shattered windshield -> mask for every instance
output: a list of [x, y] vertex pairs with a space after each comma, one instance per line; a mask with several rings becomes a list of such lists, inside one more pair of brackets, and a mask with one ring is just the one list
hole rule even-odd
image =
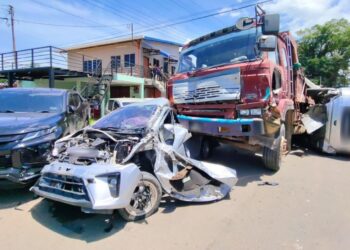
[[233, 32], [201, 43], [188, 48], [181, 52], [178, 69], [178, 73], [193, 71], [203, 68], [226, 64], [242, 62], [255, 59], [257, 56], [255, 50], [257, 39], [255, 28], [238, 32]]
[[126, 106], [117, 110], [113, 112], [96, 122], [96, 123], [93, 127], [97, 129], [105, 129], [126, 130], [137, 130], [147, 128], [151, 119], [157, 108], [157, 105], [143, 105], [145, 106], [137, 105], [133, 105], [129, 106]]

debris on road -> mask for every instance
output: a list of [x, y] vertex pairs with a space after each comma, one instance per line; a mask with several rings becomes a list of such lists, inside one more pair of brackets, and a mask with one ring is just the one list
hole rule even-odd
[[261, 183], [258, 183], [258, 186], [262, 186], [266, 185], [271, 186], [278, 186], [279, 184], [279, 183], [271, 181], [265, 181]]

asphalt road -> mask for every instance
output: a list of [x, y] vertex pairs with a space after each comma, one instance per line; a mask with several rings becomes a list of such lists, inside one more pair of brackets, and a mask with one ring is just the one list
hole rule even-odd
[[[0, 248], [4, 250], [11, 249], [63, 249], [67, 250], [82, 249], [223, 249], [350, 249], [350, 157], [330, 157], [307, 151], [303, 157], [291, 154], [285, 158], [283, 168], [275, 174], [264, 169], [259, 157], [234, 153], [229, 146], [217, 148], [211, 160], [235, 168], [238, 174], [239, 182], [227, 199], [215, 203], [199, 204], [189, 204], [164, 198], [158, 212], [146, 220], [135, 223], [125, 223], [118, 216], [113, 220], [114, 226], [111, 230], [105, 222], [107, 216], [82, 214], [78, 208], [62, 205], [54, 205], [48, 201], [39, 199], [33, 200], [31, 194], [24, 190], [0, 192]], [[267, 181], [279, 184], [275, 186], [260, 185]]]

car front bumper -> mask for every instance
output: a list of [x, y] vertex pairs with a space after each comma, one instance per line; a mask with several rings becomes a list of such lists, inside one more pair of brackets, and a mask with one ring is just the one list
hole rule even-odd
[[[52, 200], [70, 205], [81, 207], [83, 211], [91, 213], [104, 213], [108, 210], [113, 210], [126, 207], [129, 203], [135, 188], [142, 176], [138, 167], [132, 163], [125, 165], [104, 164], [95, 163], [88, 166], [81, 166], [60, 162], [53, 162], [43, 168], [42, 175], [34, 186], [29, 189], [39, 196]], [[118, 184], [118, 195], [113, 195], [108, 184], [108, 176], [112, 176], [118, 173], [120, 177]]]

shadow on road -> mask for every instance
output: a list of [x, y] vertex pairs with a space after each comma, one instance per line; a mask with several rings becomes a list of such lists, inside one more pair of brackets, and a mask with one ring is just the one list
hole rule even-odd
[[[111, 236], [124, 228], [126, 222], [121, 219], [118, 214], [113, 217], [109, 215], [91, 214], [83, 213], [80, 208], [46, 200], [44, 200], [31, 209], [32, 217], [38, 222], [47, 228], [55, 232], [70, 238], [78, 239], [87, 242], [94, 242]], [[105, 220], [111, 220], [112, 224], [107, 224]]]
[[212, 156], [208, 161], [226, 166], [235, 169], [237, 173], [238, 179], [237, 186], [245, 186], [251, 182], [258, 182], [262, 180], [261, 177], [265, 175], [273, 175], [274, 172], [265, 168], [262, 161], [261, 157], [255, 155], [250, 153], [236, 151], [232, 146], [228, 145], [222, 145], [215, 149]]
[[316, 156], [321, 158], [325, 158], [332, 159], [336, 161], [344, 161], [349, 162], [350, 160], [350, 155], [348, 154], [338, 154], [334, 155], [325, 153], [320, 150], [322, 149], [315, 148], [309, 145], [310, 143], [309, 144], [310, 137], [303, 135], [295, 135], [297, 136], [293, 136], [293, 149], [291, 153], [289, 154], [300, 156], [298, 157], [310, 156], [308, 155]]
[[32, 200], [33, 198], [33, 193], [32, 193], [27, 189], [29, 188], [21, 188], [23, 189], [5, 190], [1, 190], [0, 188], [0, 210], [3, 209], [15, 208]]

